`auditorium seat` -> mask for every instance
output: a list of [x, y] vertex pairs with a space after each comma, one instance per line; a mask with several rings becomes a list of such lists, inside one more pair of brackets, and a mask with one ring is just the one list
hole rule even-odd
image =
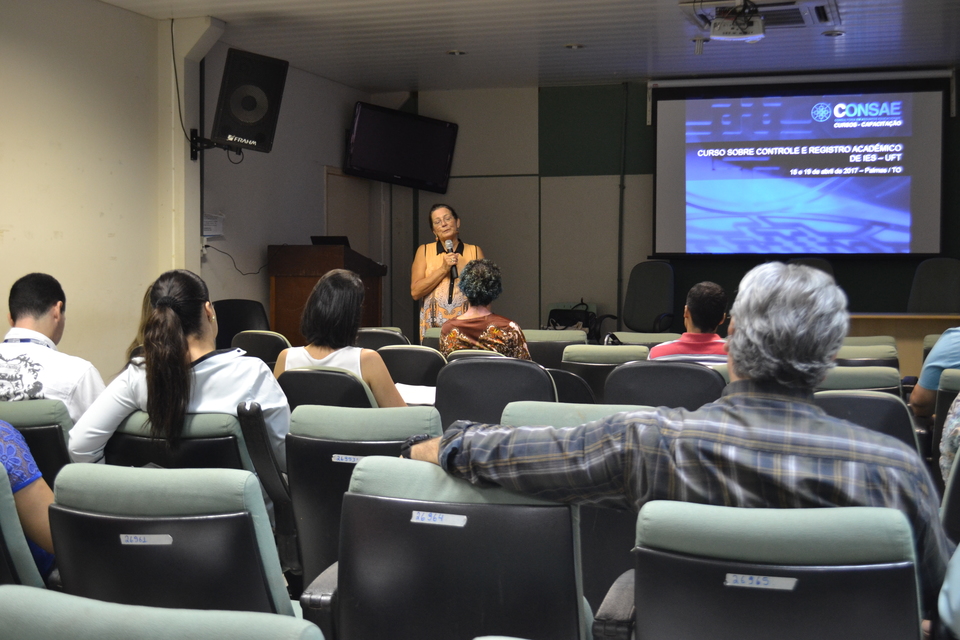
[[272, 371], [279, 355], [284, 350], [292, 346], [284, 335], [275, 332], [258, 330], [247, 330], [237, 333], [233, 338], [231, 344], [232, 348], [239, 348], [244, 350], [247, 356], [256, 357], [264, 361]]
[[375, 350], [387, 345], [409, 345], [410, 341], [397, 329], [387, 328], [361, 328], [358, 332], [355, 346], [368, 349]]
[[[581, 565], [584, 596], [594, 611], [598, 608], [612, 582], [634, 564], [631, 552], [635, 535], [636, 515], [633, 511], [581, 505], [580, 510]], [[569, 404], [538, 402], [511, 402], [504, 410], [501, 420], [502, 424], [512, 426], [552, 426], [558, 428], [571, 427], [598, 420], [615, 413], [640, 410], [650, 408], [636, 405], [588, 404]]]
[[881, 366], [845, 367], [838, 366], [829, 370], [826, 377], [817, 387], [815, 391], [832, 390], [844, 390], [857, 389], [889, 392], [902, 398], [901, 383], [899, 372], [896, 368]]
[[683, 408], [693, 411], [720, 398], [726, 383], [721, 374], [711, 368], [698, 364], [683, 362], [640, 361], [627, 363], [618, 366], [608, 375], [604, 390], [604, 403], [629, 404]]
[[887, 335], [876, 335], [872, 336], [846, 336], [843, 341], [843, 346], [860, 346], [883, 345], [893, 347], [897, 346], [895, 337]]
[[54, 488], [55, 502], [50, 508], [50, 523], [64, 592], [111, 602], [176, 608], [257, 611], [294, 616], [294, 608], [288, 596], [266, 508], [256, 476], [248, 471], [229, 469], [165, 469], [124, 467], [94, 464], [70, 464], [62, 470]]
[[637, 332], [662, 332], [670, 329], [674, 316], [674, 271], [670, 262], [656, 260], [641, 262], [634, 266], [630, 273], [622, 307], [622, 322], [629, 330]]
[[578, 375], [588, 383], [593, 391], [597, 402], [604, 402], [604, 387], [607, 377], [612, 370], [623, 363], [647, 359], [649, 348], [639, 345], [571, 345], [565, 348], [560, 368]]
[[[954, 463], [944, 488], [940, 512], [941, 523], [948, 538], [956, 544], [960, 544], [960, 472], [957, 468], [956, 461], [960, 456], [956, 456]], [[942, 479], [942, 475], [937, 467], [935, 475]], [[938, 451], [937, 459], [939, 462], [939, 453]]]
[[479, 357], [507, 357], [503, 354], [493, 350], [477, 349], [459, 349], [451, 352], [446, 356], [448, 363], [461, 359]]
[[908, 313], [923, 314], [960, 314], [960, 260], [954, 258], [938, 257], [926, 259], [917, 266], [911, 287], [907, 307]]
[[150, 463], [166, 468], [219, 468], [242, 469], [255, 472], [255, 468], [246, 448], [241, 427], [236, 416], [216, 413], [186, 414], [179, 444], [176, 448], [170, 447], [164, 440], [153, 438], [150, 433], [149, 415], [142, 411], [135, 411], [125, 418], [108, 441], [104, 451], [105, 462], [109, 465], [130, 466], [143, 466]]
[[836, 365], [841, 366], [875, 366], [892, 367], [899, 370], [899, 360], [896, 346], [882, 345], [850, 345], [844, 344], [840, 349], [836, 357]]
[[817, 391], [814, 397], [815, 403], [830, 415], [894, 437], [916, 450], [924, 459], [927, 454], [921, 450], [914, 426], [912, 413], [903, 400], [889, 393], [858, 390]]
[[298, 538], [303, 566], [303, 582], [308, 585], [327, 567], [337, 561], [340, 536], [340, 516], [342, 500], [356, 463], [370, 455], [400, 456], [402, 442], [409, 436], [426, 433], [439, 437], [442, 433], [439, 413], [431, 406], [367, 409], [303, 405], [292, 413], [290, 433], [287, 437], [288, 474], [295, 516], [298, 524]]
[[378, 406], [370, 388], [360, 377], [349, 371], [336, 367], [317, 366], [305, 368], [289, 369], [278, 376], [278, 383], [286, 396], [291, 410], [301, 405], [325, 405], [367, 408]]
[[65, 405], [60, 400], [39, 399], [18, 401], [0, 401], [0, 419], [8, 423], [19, 430], [23, 436], [40, 471], [48, 483], [52, 487], [56, 477], [62, 467], [71, 462], [66, 445], [69, 431], [73, 426], [73, 422]]
[[372, 455], [358, 462], [343, 501], [340, 557], [338, 565], [325, 571], [301, 598], [305, 619], [318, 620], [326, 635], [332, 615], [337, 617], [336, 640], [403, 637], [421, 640], [443, 640], [499, 634], [524, 638], [560, 640], [587, 640], [592, 614], [583, 602], [577, 567], [578, 532], [574, 525], [577, 507], [528, 497], [497, 487], [477, 487], [448, 475], [437, 464]]
[[557, 398], [555, 385], [547, 370], [534, 362], [504, 357], [473, 357], [450, 362], [438, 374], [435, 405], [440, 414], [444, 429], [460, 419], [488, 423], [498, 423], [503, 409], [510, 402], [521, 400], [536, 400], [556, 402]]
[[923, 341], [922, 354], [923, 363], [924, 362], [932, 349], [938, 341], [942, 334], [929, 334], [924, 337]]
[[447, 362], [446, 358], [436, 349], [419, 345], [389, 345], [378, 348], [378, 351], [395, 384], [402, 384], [424, 386], [436, 386], [436, 379], [440, 370]]
[[594, 393], [590, 386], [585, 380], [575, 373], [561, 369], [548, 368], [547, 370], [554, 382], [557, 393], [557, 401], [562, 403], [595, 404], [596, 400]]
[[580, 330], [530, 330], [524, 329], [523, 332], [532, 360], [549, 369], [554, 368], [559, 368], [564, 348], [569, 344], [587, 344], [587, 332]]
[[870, 638], [874, 640], [920, 640], [919, 590], [913, 533], [905, 516], [899, 510], [870, 507], [783, 509], [736, 508], [674, 501], [652, 501], [642, 506], [637, 522], [635, 572], [625, 574], [597, 613], [595, 637], [628, 637], [630, 622], [635, 621], [636, 638], [708, 638], [715, 640], [773, 637], [783, 640], [807, 640], [811, 638]]
[[217, 350], [231, 348], [233, 337], [239, 332], [249, 330], [270, 330], [269, 321], [263, 305], [258, 300], [238, 299], [224, 299], [212, 302], [217, 318], [218, 330], [216, 338], [216, 346]]
[[432, 327], [425, 330], [421, 343], [424, 346], [430, 347], [439, 351], [439, 344], [441, 328], [437, 327]]
[[307, 621], [286, 616], [240, 611], [204, 611], [118, 604], [34, 588], [8, 585], [0, 587], [0, 617], [3, 621], [3, 637], [22, 639], [118, 640], [122, 639], [153, 640], [262, 640], [266, 638], [277, 640], [324, 640], [319, 628]]

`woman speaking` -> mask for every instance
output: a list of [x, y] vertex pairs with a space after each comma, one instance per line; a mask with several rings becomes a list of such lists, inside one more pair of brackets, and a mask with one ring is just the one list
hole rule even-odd
[[468, 307], [467, 299], [457, 286], [460, 268], [470, 261], [483, 258], [483, 252], [478, 246], [462, 243], [459, 238], [460, 219], [453, 208], [445, 204], [435, 204], [429, 214], [431, 227], [437, 242], [422, 245], [417, 249], [411, 271], [411, 294], [414, 300], [422, 300], [420, 320], [420, 341], [428, 328], [442, 326], [445, 321], [465, 313]]

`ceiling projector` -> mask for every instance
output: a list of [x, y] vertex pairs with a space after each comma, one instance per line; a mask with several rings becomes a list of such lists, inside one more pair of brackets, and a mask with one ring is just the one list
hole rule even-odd
[[757, 42], [764, 37], [764, 25], [761, 16], [755, 16], [748, 18], [741, 16], [737, 18], [722, 17], [712, 20], [710, 26], [710, 40], [731, 41]]

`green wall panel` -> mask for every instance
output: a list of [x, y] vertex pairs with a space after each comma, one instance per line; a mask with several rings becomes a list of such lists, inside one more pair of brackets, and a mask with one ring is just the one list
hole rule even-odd
[[621, 142], [623, 126], [624, 89], [622, 85], [541, 88], [539, 94], [539, 160], [541, 176], [607, 175], [619, 175], [621, 165]]

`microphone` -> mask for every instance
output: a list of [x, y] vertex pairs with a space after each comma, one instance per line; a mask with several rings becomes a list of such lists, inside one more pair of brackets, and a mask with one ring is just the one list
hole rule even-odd
[[[451, 280], [456, 280], [458, 277], [458, 271], [456, 265], [451, 265], [450, 272], [450, 276]], [[450, 253], [453, 251], [453, 245], [452, 240], [448, 239], [444, 242], [444, 246], [447, 252]]]

